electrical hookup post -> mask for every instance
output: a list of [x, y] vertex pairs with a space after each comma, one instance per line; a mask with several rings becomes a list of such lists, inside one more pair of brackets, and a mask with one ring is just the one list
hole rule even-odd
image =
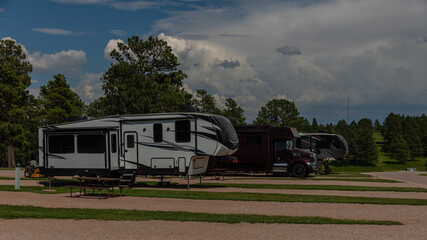
[[20, 165], [18, 162], [17, 165], [15, 169], [15, 190], [20, 190]]

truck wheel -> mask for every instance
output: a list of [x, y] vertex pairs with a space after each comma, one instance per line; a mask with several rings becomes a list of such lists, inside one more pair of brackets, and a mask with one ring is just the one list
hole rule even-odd
[[24, 175], [26, 178], [30, 178], [31, 174], [31, 172], [27, 170], [24, 171]]
[[307, 174], [307, 170], [304, 165], [300, 164], [297, 164], [293, 166], [292, 171], [293, 176], [296, 177], [301, 178], [306, 177]]

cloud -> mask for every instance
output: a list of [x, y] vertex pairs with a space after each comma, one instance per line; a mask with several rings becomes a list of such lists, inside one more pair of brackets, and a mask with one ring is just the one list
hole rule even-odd
[[115, 35], [120, 36], [121, 36], [121, 37], [126, 35], [126, 32], [125, 32], [121, 30], [113, 29], [114, 30], [110, 30], [109, 32]]
[[[258, 1], [235, 2], [231, 4], [224, 3], [214, 8], [208, 6], [180, 12], [154, 22], [152, 31], [168, 33], [163, 35], [178, 56], [183, 70], [189, 77], [184, 82], [192, 89], [206, 89], [211, 94], [235, 98], [244, 107], [248, 120], [254, 119], [259, 108], [274, 96], [285, 96], [295, 102], [300, 110], [308, 118], [315, 118], [324, 122], [336, 122], [342, 118], [342, 112], [346, 112], [346, 99], [349, 97], [353, 106], [361, 109], [353, 117], [364, 117], [381, 118], [382, 111], [371, 111], [372, 106], [381, 106], [384, 112], [399, 109], [403, 112], [407, 109], [419, 109], [419, 114], [426, 109], [420, 107], [427, 92], [427, 69], [424, 65], [427, 61], [427, 44], [418, 44], [427, 42], [425, 15], [425, 1], [419, 0], [404, 2], [397, 0], [374, 0], [308, 1], [296, 3], [292, 1], [272, 1], [267, 5]], [[224, 58], [239, 62], [240, 66], [233, 69], [217, 68]], [[194, 33], [202, 37], [194, 38]]]
[[28, 93], [34, 96], [34, 97], [38, 97], [40, 92], [40, 89], [39, 88], [35, 89], [31, 88], [26, 89], [30, 92]]
[[105, 5], [116, 9], [123, 10], [135, 11], [145, 9], [149, 9], [156, 8], [162, 6], [174, 4], [170, 2], [169, 3], [165, 3], [164, 1], [144, 1], [140, 0], [134, 1], [126, 1], [104, 0], [51, 0], [51, 1], [59, 3], [71, 4], [80, 5], [87, 5], [92, 4], [101, 5]]
[[299, 48], [298, 47], [294, 47], [285, 46], [281, 47], [275, 50], [278, 52], [284, 55], [290, 56], [295, 55], [300, 55], [302, 54]]
[[238, 67], [240, 67], [240, 64], [238, 60], [232, 61], [231, 59], [230, 61], [226, 60], [222, 62], [216, 65], [216, 66], [220, 66], [226, 69], [232, 69]]
[[4, 8], [0, 8], [0, 13], [4, 12], [5, 9]]
[[104, 95], [102, 88], [102, 83], [101, 81], [102, 73], [86, 73], [80, 77], [80, 81], [78, 82], [77, 86], [74, 91], [80, 96], [85, 103], [93, 102], [95, 100]]
[[75, 76], [82, 74], [81, 66], [87, 62], [86, 55], [85, 51], [69, 50], [67, 51], [62, 51], [58, 53], [50, 54], [43, 54], [40, 52], [35, 52], [31, 54], [27, 57], [29, 61], [33, 67], [33, 72], [38, 73], [61, 73], [70, 75]]
[[79, 33], [74, 33], [74, 32], [62, 29], [52, 28], [32, 28], [32, 31], [38, 32], [51, 35], [76, 35]]
[[108, 60], [113, 60], [110, 55], [110, 54], [114, 49], [118, 50], [117, 44], [120, 43], [124, 43], [124, 41], [120, 39], [111, 39], [109, 41], [104, 49], [104, 58]]
[[149, 1], [135, 1], [125, 2], [117, 1], [113, 1], [109, 3], [110, 6], [117, 9], [134, 11], [144, 9], [148, 9], [158, 7], [163, 5], [163, 3], [161, 1], [157, 2], [158, 1], [153, 2]]

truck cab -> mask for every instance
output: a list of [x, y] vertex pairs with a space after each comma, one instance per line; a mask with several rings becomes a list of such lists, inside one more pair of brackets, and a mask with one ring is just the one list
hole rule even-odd
[[312, 173], [317, 172], [318, 168], [318, 163], [316, 154], [304, 149], [295, 148], [296, 144], [296, 140], [286, 139], [280, 139], [278, 140], [274, 140], [274, 160], [273, 164], [272, 171], [274, 175], [291, 175], [295, 177], [305, 177]]

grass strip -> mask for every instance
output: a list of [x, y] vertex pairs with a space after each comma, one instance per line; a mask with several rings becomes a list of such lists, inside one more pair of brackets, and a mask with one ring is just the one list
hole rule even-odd
[[396, 205], [427, 205], [427, 199], [409, 199], [387, 198], [360, 197], [340, 196], [314, 195], [292, 194], [259, 193], [233, 192], [214, 192], [192, 191], [182, 191], [160, 190], [133, 189], [129, 190], [123, 190], [123, 194], [128, 196], [141, 197], [173, 198], [207, 200], [222, 200], [245, 201], [255, 201], [278, 202], [291, 202], [314, 203], [339, 203], [362, 204]]
[[[314, 195], [292, 194], [259, 193], [231, 192], [215, 192], [193, 191], [171, 190], [132, 189], [125, 189], [121, 192], [126, 196], [141, 197], [168, 198], [185, 199], [208, 200], [221, 200], [244, 201], [255, 201], [278, 202], [291, 202], [314, 203], [337, 203], [360, 204], [398, 205], [427, 205], [427, 199], [409, 199], [387, 198], [360, 197], [340, 196]], [[30, 192], [46, 194], [65, 193], [69, 193], [69, 188], [61, 187], [51, 188], [57, 190], [54, 192], [47, 192], [42, 190], [47, 188], [37, 187], [21, 187], [20, 192]], [[13, 186], [0, 186], [0, 191], [18, 191], [13, 189]]]
[[361, 182], [374, 182], [395, 183], [402, 183], [401, 181], [385, 179], [381, 179], [373, 178], [375, 179], [367, 178], [335, 178], [337, 177], [323, 178], [312, 177], [306, 178], [300, 178], [280, 177], [246, 177], [242, 178], [238, 177], [240, 178], [233, 178], [233, 180], [284, 180], [293, 181], [297, 180], [308, 181], [340, 181]]
[[104, 220], [127, 221], [143, 221], [154, 220], [177, 221], [217, 222], [233, 224], [245, 222], [250, 223], [276, 223], [299, 224], [353, 224], [376, 225], [403, 225], [402, 223], [393, 221], [362, 220], [340, 219], [321, 217], [276, 216], [261, 215], [249, 214], [221, 214], [199, 213], [176, 211], [154, 211], [132, 210], [110, 209], [99, 209], [57, 208], [48, 208], [28, 206], [22, 206], [0, 205], [0, 218], [9, 219], [20, 219], [24, 218], [41, 219], [73, 219], [77, 220], [86, 219]]
[[204, 186], [229, 187], [239, 188], [256, 189], [287, 189], [310, 190], [326, 190], [349, 191], [376, 191], [399, 192], [427, 192], [427, 189], [423, 188], [405, 187], [382, 187], [360, 186], [355, 186], [333, 185], [310, 185], [272, 184], [246, 184], [224, 183], [203, 183]]

